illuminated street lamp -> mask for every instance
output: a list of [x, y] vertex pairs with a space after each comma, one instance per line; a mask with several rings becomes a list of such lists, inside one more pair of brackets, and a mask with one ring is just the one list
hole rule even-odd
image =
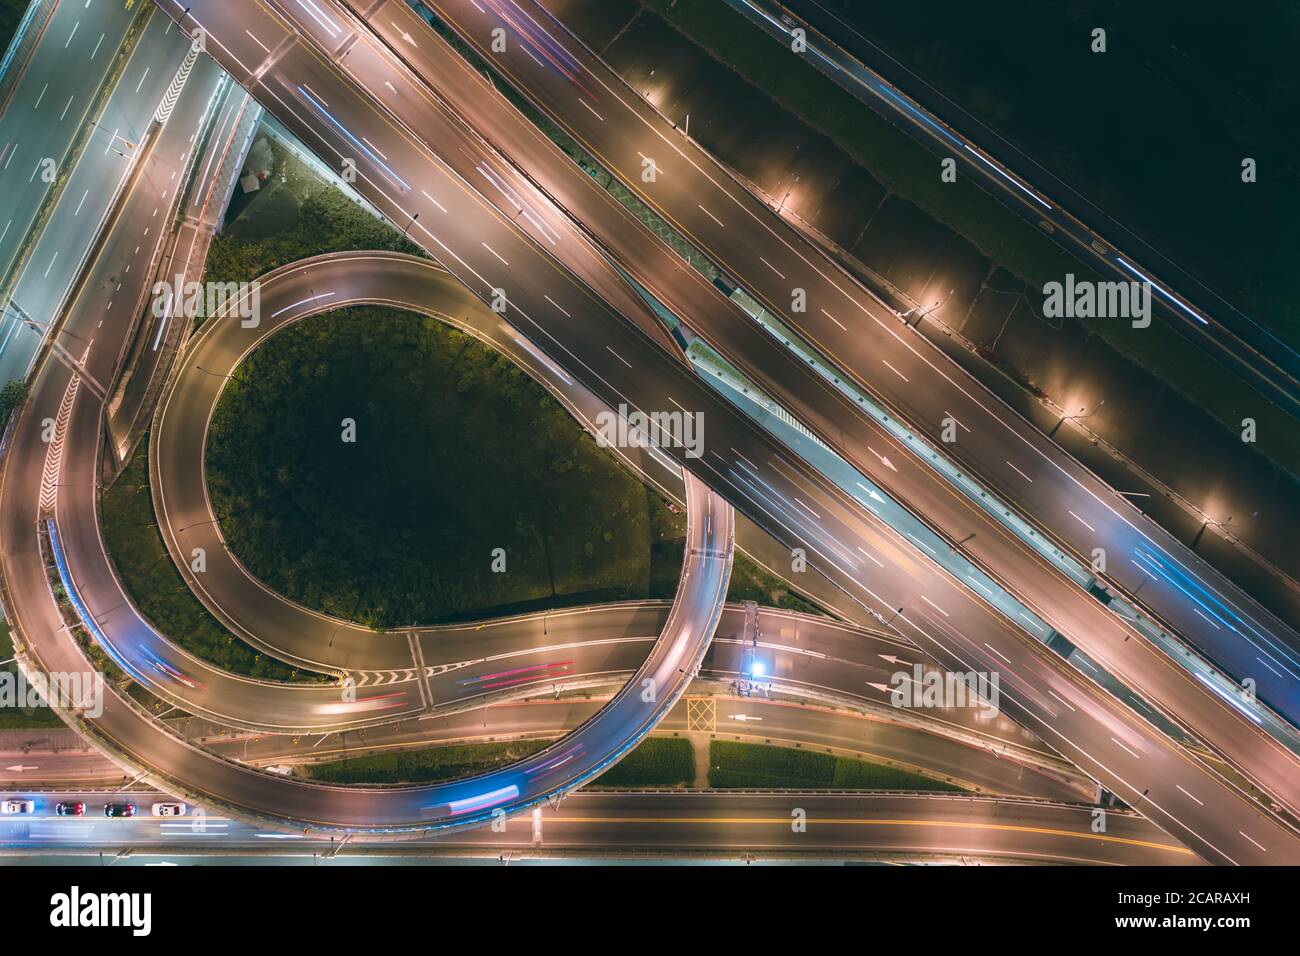
[[1103, 398], [1092, 412], [1086, 412], [1086, 407], [1080, 407], [1079, 413], [1071, 415], [1065, 415], [1056, 423], [1048, 434], [1049, 438], [1054, 437], [1062, 424], [1067, 420], [1081, 420], [1095, 415], [1106, 402]]

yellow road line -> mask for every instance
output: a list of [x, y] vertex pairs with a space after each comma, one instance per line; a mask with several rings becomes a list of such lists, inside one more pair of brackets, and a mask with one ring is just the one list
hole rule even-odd
[[[858, 818], [826, 819], [809, 818], [806, 823], [835, 825], [966, 828], [971, 829], [1048, 835], [1115, 843], [1168, 851], [1195, 856], [1191, 851], [1183, 847], [1103, 834], [1031, 826], [914, 819]], [[792, 820], [787, 817], [667, 817], [576, 817], [557, 815], [546, 819], [545, 826], [561, 824], [636, 824], [741, 825], [751, 826], [774, 825], [788, 826]]]

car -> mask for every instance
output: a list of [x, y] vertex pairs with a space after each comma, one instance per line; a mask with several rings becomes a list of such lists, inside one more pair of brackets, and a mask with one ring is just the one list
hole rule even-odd
[[159, 802], [152, 805], [151, 812], [153, 816], [160, 817], [173, 817], [184, 816], [187, 812], [187, 808], [186, 804], [178, 802]]
[[63, 816], [81, 816], [85, 814], [85, 806], [84, 802], [76, 801], [71, 802], [60, 802], [55, 804], [54, 811], [56, 815]]
[[135, 804], [131, 803], [111, 803], [105, 805], [104, 811], [104, 815], [111, 818], [118, 817], [135, 817], [137, 808]]
[[33, 814], [35, 811], [35, 804], [33, 800], [12, 799], [3, 801], [0, 805], [0, 812], [7, 815], [22, 814]]

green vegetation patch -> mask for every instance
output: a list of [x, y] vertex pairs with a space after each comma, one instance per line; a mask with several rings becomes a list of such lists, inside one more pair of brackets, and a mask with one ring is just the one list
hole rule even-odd
[[[0, 730], [23, 729], [37, 729], [63, 726], [62, 720], [50, 709], [46, 707], [29, 708], [20, 706], [16, 707], [0, 706]], [[10, 627], [8, 623], [0, 618], [0, 660], [9, 661], [14, 655]], [[19, 670], [17, 663], [10, 663], [0, 666], [0, 675], [13, 675], [0, 678], [6, 681], [16, 681]]]
[[[674, 595], [682, 558], [684, 516], [672, 514], [658, 497], [593, 440], [549, 393], [498, 351], [436, 320], [378, 308], [358, 308], [312, 317], [278, 333], [253, 354], [225, 390], [212, 422], [207, 451], [209, 486], [225, 539], [251, 572], [277, 591], [309, 607], [379, 628], [496, 616], [546, 607]], [[355, 422], [355, 436], [344, 436], [345, 421]]]
[[650, 737], [645, 739], [617, 764], [597, 778], [596, 787], [625, 788], [657, 788], [690, 786], [694, 779], [694, 746], [689, 739], [672, 737]]
[[331, 184], [281, 144], [264, 126], [261, 131], [273, 160], [266, 184], [251, 197], [237, 196], [231, 206], [238, 204], [238, 212], [230, 211], [228, 223], [212, 242], [206, 265], [205, 280], [248, 282], [278, 267], [314, 255], [353, 250], [384, 250], [423, 256], [419, 248]]
[[730, 741], [714, 740], [710, 746], [709, 786], [719, 789], [798, 789], [909, 790], [961, 792], [963, 788], [915, 773], [867, 761], [800, 749]]
[[22, 405], [27, 393], [27, 385], [25, 381], [20, 379], [14, 379], [5, 383], [0, 389], [0, 433], [2, 433], [14, 411]]
[[14, 36], [24, 16], [30, 0], [0, 0], [0, 58], [2, 58]]
[[[480, 774], [524, 759], [551, 746], [552, 740], [522, 740], [518, 741], [435, 746], [422, 749], [398, 751], [301, 766], [299, 773], [315, 781], [345, 785], [406, 784], [445, 782]], [[600, 785], [624, 788], [657, 788], [689, 785], [693, 777], [693, 748], [689, 741], [677, 738], [647, 738], [617, 765], [599, 778]]]
[[410, 784], [443, 782], [473, 776], [522, 759], [551, 745], [551, 740], [522, 740], [518, 741], [443, 746], [386, 753], [302, 766], [298, 772], [317, 782], [347, 785]]
[[826, 612], [817, 605], [794, 592], [788, 582], [770, 573], [744, 554], [736, 552], [726, 600], [733, 602], [752, 600], [762, 606], [785, 609], [808, 614], [826, 616]]

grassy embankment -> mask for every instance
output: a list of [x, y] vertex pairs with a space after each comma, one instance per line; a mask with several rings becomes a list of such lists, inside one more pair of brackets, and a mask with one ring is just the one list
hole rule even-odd
[[[546, 748], [553, 741], [528, 740], [436, 747], [360, 757], [303, 766], [299, 773], [313, 780], [337, 784], [401, 784], [442, 782], [475, 775], [521, 759]], [[693, 750], [689, 741], [676, 738], [648, 738], [598, 780], [601, 785], [634, 788], [682, 786], [690, 782], [693, 773]]]
[[[720, 789], [897, 790], [962, 792], [960, 787], [926, 776], [867, 761], [784, 747], [716, 740], [711, 742], [709, 786]], [[373, 755], [302, 766], [298, 773], [320, 782], [357, 785], [430, 783], [452, 780], [482, 773], [545, 749], [552, 742], [535, 740], [446, 746]], [[672, 737], [648, 737], [627, 756], [595, 781], [592, 788], [643, 789], [689, 786], [694, 776], [694, 747], [689, 739]]]
[[[65, 726], [62, 721], [51, 709], [44, 707], [29, 708], [22, 706], [0, 706], [0, 730], [54, 728]], [[10, 627], [7, 622], [0, 620], [0, 660], [9, 661], [14, 655]], [[11, 662], [0, 666], [0, 676], [0, 680], [16, 682], [19, 669], [16, 663]], [[14, 703], [22, 703], [16, 699]]]
[[914, 790], [960, 792], [961, 787], [916, 773], [867, 761], [800, 749], [730, 741], [713, 740], [710, 747], [709, 786], [720, 789], [772, 788], [795, 789]]

